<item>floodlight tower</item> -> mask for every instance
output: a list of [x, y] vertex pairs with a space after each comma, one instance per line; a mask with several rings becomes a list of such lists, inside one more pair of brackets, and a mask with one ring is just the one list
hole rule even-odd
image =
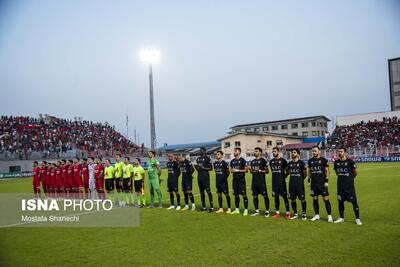
[[152, 64], [159, 61], [160, 55], [159, 51], [155, 50], [151, 50], [147, 49], [148, 50], [142, 50], [140, 53], [140, 61], [146, 63], [148, 63], [149, 67], [149, 85], [150, 107], [150, 125], [151, 145], [151, 149], [154, 150], [156, 149], [156, 134], [155, 127], [154, 110], [154, 106], [153, 85], [153, 77]]

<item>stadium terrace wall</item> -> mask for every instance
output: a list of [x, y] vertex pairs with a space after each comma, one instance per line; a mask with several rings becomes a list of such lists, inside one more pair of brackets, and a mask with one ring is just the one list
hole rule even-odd
[[371, 121], [377, 120], [378, 121], [382, 121], [383, 117], [389, 118], [392, 117], [400, 117], [400, 111], [395, 111], [391, 112], [379, 112], [367, 113], [350, 115], [342, 116], [337, 116], [336, 119], [336, 125], [340, 126], [353, 125], [361, 122], [362, 121], [366, 122]]
[[[21, 173], [28, 173], [32, 172], [32, 168], [34, 160], [15, 160], [13, 161], [0, 161], [0, 174], [9, 174], [18, 175], [14, 178], [18, 177], [25, 177], [25, 175], [21, 175]], [[160, 164], [162, 168], [166, 167], [167, 160], [163, 158], [159, 158]], [[147, 158], [141, 158], [142, 166], [147, 169]], [[115, 158], [111, 158], [111, 163], [115, 163]], [[43, 159], [48, 161], [49, 162], [53, 162], [57, 160], [53, 160]], [[3, 177], [6, 178], [12, 178], [14, 177]], [[133, 161], [133, 158], [131, 158], [131, 161]], [[40, 159], [39, 162], [41, 162]]]
[[364, 163], [371, 162], [400, 162], [400, 156], [385, 156], [381, 157], [377, 156], [379, 157], [357, 157], [355, 158], [356, 162]]

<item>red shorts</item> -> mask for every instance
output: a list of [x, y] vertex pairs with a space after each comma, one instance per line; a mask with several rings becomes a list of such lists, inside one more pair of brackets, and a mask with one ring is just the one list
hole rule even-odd
[[42, 185], [43, 188], [47, 188], [47, 186], [46, 179], [42, 179], [41, 181]]
[[61, 178], [57, 179], [56, 180], [56, 188], [58, 189], [62, 189], [63, 188], [63, 184]]
[[68, 178], [66, 182], [65, 188], [69, 190], [73, 188], [73, 179], [69, 178]]
[[89, 187], [89, 177], [84, 177], [83, 180], [83, 187], [86, 189], [90, 188]]
[[38, 179], [33, 179], [33, 188], [40, 188], [40, 180]]
[[74, 182], [74, 187], [77, 188], [81, 188], [83, 187], [82, 178], [80, 177], [75, 177]]
[[97, 178], [95, 182], [96, 190], [103, 190], [104, 184], [104, 179], [102, 178], [98, 179]]

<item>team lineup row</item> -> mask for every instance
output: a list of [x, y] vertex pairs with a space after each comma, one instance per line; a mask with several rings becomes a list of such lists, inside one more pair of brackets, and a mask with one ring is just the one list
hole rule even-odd
[[[171, 204], [168, 209], [181, 209], [180, 196], [178, 188], [178, 179], [181, 175], [185, 206], [182, 210], [189, 210], [189, 198], [192, 205], [191, 209], [196, 210], [192, 188], [193, 174], [196, 169], [198, 173], [198, 183], [201, 199], [201, 211], [207, 211], [205, 197], [207, 193], [210, 205], [208, 211], [213, 213], [213, 198], [210, 187], [210, 177], [209, 172], [214, 169], [216, 177], [216, 185], [219, 208], [216, 213], [224, 213], [222, 196], [225, 195], [228, 208], [226, 212], [232, 214], [239, 214], [240, 196], [242, 196], [244, 207], [243, 215], [248, 215], [248, 202], [245, 175], [249, 171], [252, 175], [252, 182], [251, 186], [255, 211], [252, 216], [260, 215], [258, 195], [262, 195], [264, 199], [265, 211], [264, 216], [269, 218], [269, 207], [270, 203], [268, 195], [265, 176], [271, 168], [272, 176], [272, 195], [275, 201], [275, 210], [274, 218], [279, 218], [280, 198], [283, 198], [286, 210], [285, 218], [289, 220], [299, 218], [296, 199], [300, 200], [302, 209], [301, 220], [307, 220], [304, 181], [307, 176], [315, 214], [311, 221], [320, 220], [318, 197], [322, 195], [328, 215], [328, 222], [333, 222], [328, 190], [329, 174], [328, 160], [320, 156], [320, 152], [318, 146], [312, 149], [313, 156], [306, 165], [300, 158], [299, 150], [291, 150], [292, 161], [288, 162], [280, 156], [279, 148], [273, 148], [272, 153], [273, 157], [268, 163], [262, 156], [262, 148], [255, 147], [254, 152], [255, 158], [248, 164], [241, 156], [241, 148], [235, 148], [234, 157], [229, 164], [223, 160], [223, 151], [216, 152], [216, 160], [213, 164], [211, 160], [205, 153], [205, 149], [201, 149], [201, 154], [193, 164], [183, 156], [168, 154], [168, 178], [167, 183]], [[77, 160], [75, 162], [61, 161], [48, 167], [44, 161], [39, 168], [35, 161], [33, 183], [35, 194], [40, 194], [40, 180], [46, 194], [60, 194], [67, 197], [71, 194], [76, 194], [80, 197], [85, 194], [89, 195], [93, 192], [97, 192], [101, 198], [105, 197], [104, 186], [107, 196], [122, 205], [132, 204], [144, 206], [146, 201], [144, 190], [145, 170], [141, 167], [139, 159], [135, 159], [134, 165], [130, 164], [130, 159], [126, 156], [124, 163], [118, 153], [114, 167], [107, 159], [104, 168], [101, 159], [96, 159], [96, 164], [91, 157], [86, 162]], [[334, 223], [344, 222], [344, 201], [352, 202], [357, 225], [361, 225], [358, 206], [353, 179], [357, 176], [356, 165], [352, 160], [347, 158], [345, 148], [340, 148], [338, 152], [338, 158], [334, 163], [334, 169], [338, 177], [337, 184], [340, 217]], [[161, 167], [152, 150], [148, 152], [149, 159], [147, 163], [148, 183], [150, 191], [150, 208], [154, 206], [154, 196], [156, 192], [161, 208], [162, 194], [160, 188]], [[228, 178], [232, 172], [232, 186], [235, 204], [235, 209], [231, 211], [231, 199], [229, 193]], [[287, 191], [286, 179], [289, 175], [289, 191]], [[290, 215], [289, 199], [293, 210], [293, 216]], [[135, 194], [131, 194], [133, 185]], [[175, 197], [178, 204], [175, 208]]]

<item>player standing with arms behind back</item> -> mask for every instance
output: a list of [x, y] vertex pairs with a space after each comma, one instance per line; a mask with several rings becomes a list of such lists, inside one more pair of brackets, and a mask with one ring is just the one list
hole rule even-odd
[[307, 220], [306, 213], [306, 205], [304, 185], [304, 180], [307, 176], [307, 169], [305, 164], [300, 158], [300, 151], [296, 149], [291, 151], [292, 162], [291, 160], [288, 164], [288, 169], [290, 177], [289, 186], [289, 196], [294, 214], [294, 216], [290, 219], [298, 219], [297, 206], [296, 200], [297, 198], [301, 201], [302, 211], [302, 220]]
[[314, 146], [312, 149], [312, 153], [313, 157], [308, 160], [309, 180], [311, 180], [310, 187], [310, 194], [313, 198], [313, 203], [315, 215], [310, 221], [315, 221], [320, 219], [319, 212], [319, 208], [318, 197], [320, 194], [323, 198], [328, 216], [328, 222], [332, 223], [333, 221], [331, 213], [331, 205], [329, 199], [328, 185], [329, 177], [329, 171], [328, 160], [320, 156], [320, 150], [318, 146]]
[[233, 187], [233, 192], [235, 199], [235, 210], [230, 214], [240, 214], [239, 208], [240, 200], [240, 196], [241, 194], [243, 199], [244, 205], [244, 211], [243, 215], [246, 216], [248, 215], [248, 199], [246, 193], [246, 184], [245, 175], [247, 171], [246, 160], [241, 157], [241, 150], [238, 146], [234, 150], [234, 159], [231, 160], [230, 164], [231, 170], [230, 170], [233, 174], [233, 179], [232, 183]]
[[229, 165], [222, 159], [223, 155], [223, 151], [217, 151], [216, 154], [216, 160], [214, 163], [214, 167], [216, 178], [216, 189], [218, 197], [219, 209], [216, 213], [222, 213], [224, 212], [223, 207], [222, 193], [225, 195], [228, 207], [227, 212], [229, 215], [231, 212], [231, 199], [229, 193], [228, 178], [230, 173], [229, 170]]
[[339, 209], [340, 217], [334, 223], [340, 223], [344, 222], [344, 201], [348, 201], [352, 203], [357, 225], [362, 225], [361, 221], [359, 217], [359, 207], [357, 201], [355, 189], [354, 184], [354, 180], [357, 175], [356, 167], [356, 163], [352, 160], [347, 158], [346, 152], [346, 148], [338, 148], [338, 155], [339, 159], [334, 162], [334, 169], [338, 177], [337, 184], [337, 190], [339, 205]]
[[195, 211], [196, 208], [195, 205], [194, 197], [192, 191], [192, 184], [194, 168], [191, 162], [183, 156], [178, 156], [179, 165], [180, 167], [180, 171], [182, 175], [182, 190], [184, 194], [184, 198], [185, 206], [182, 210], [188, 210], [189, 208], [189, 198], [190, 198], [192, 205], [191, 211]]
[[174, 158], [173, 154], [169, 153], [168, 156], [167, 169], [168, 167], [168, 182], [167, 180], [168, 187], [168, 191], [170, 195], [170, 199], [171, 205], [168, 209], [173, 209], [175, 208], [174, 197], [174, 192], [177, 200], [177, 206], [176, 210], [180, 210], [181, 209], [180, 202], [180, 195], [178, 189], [178, 178], [180, 175], [180, 171], [179, 164]]
[[259, 216], [259, 202], [258, 195], [260, 194], [264, 197], [265, 211], [265, 217], [269, 217], [269, 199], [267, 194], [267, 190], [265, 176], [269, 172], [267, 162], [262, 156], [262, 150], [259, 146], [254, 149], [255, 159], [251, 160], [250, 167], [250, 171], [252, 175], [252, 187], [253, 201], [255, 209], [255, 213], [251, 216]]
[[197, 158], [196, 161], [195, 167], [198, 172], [198, 184], [201, 197], [202, 206], [201, 211], [206, 211], [205, 196], [204, 190], [205, 191], [206, 191], [208, 195], [210, 206], [209, 212], [213, 212], [213, 199], [212, 194], [210, 188], [210, 178], [209, 173], [212, 169], [212, 165], [211, 160], [206, 154], [206, 149], [202, 147], [201, 149], [200, 147], [200, 157]]
[[39, 162], [35, 161], [33, 163], [33, 189], [35, 197], [36, 198], [40, 198], [40, 168], [38, 167], [38, 163]]
[[288, 201], [287, 195], [286, 178], [288, 174], [287, 167], [287, 161], [280, 156], [280, 152], [278, 147], [274, 147], [272, 150], [273, 157], [270, 161], [270, 166], [272, 174], [272, 193], [275, 198], [275, 205], [276, 211], [274, 216], [273, 214], [273, 218], [280, 218], [279, 207], [280, 203], [279, 196], [282, 196], [284, 200], [286, 211], [285, 215], [285, 219], [289, 220], [290, 218], [289, 202]]

